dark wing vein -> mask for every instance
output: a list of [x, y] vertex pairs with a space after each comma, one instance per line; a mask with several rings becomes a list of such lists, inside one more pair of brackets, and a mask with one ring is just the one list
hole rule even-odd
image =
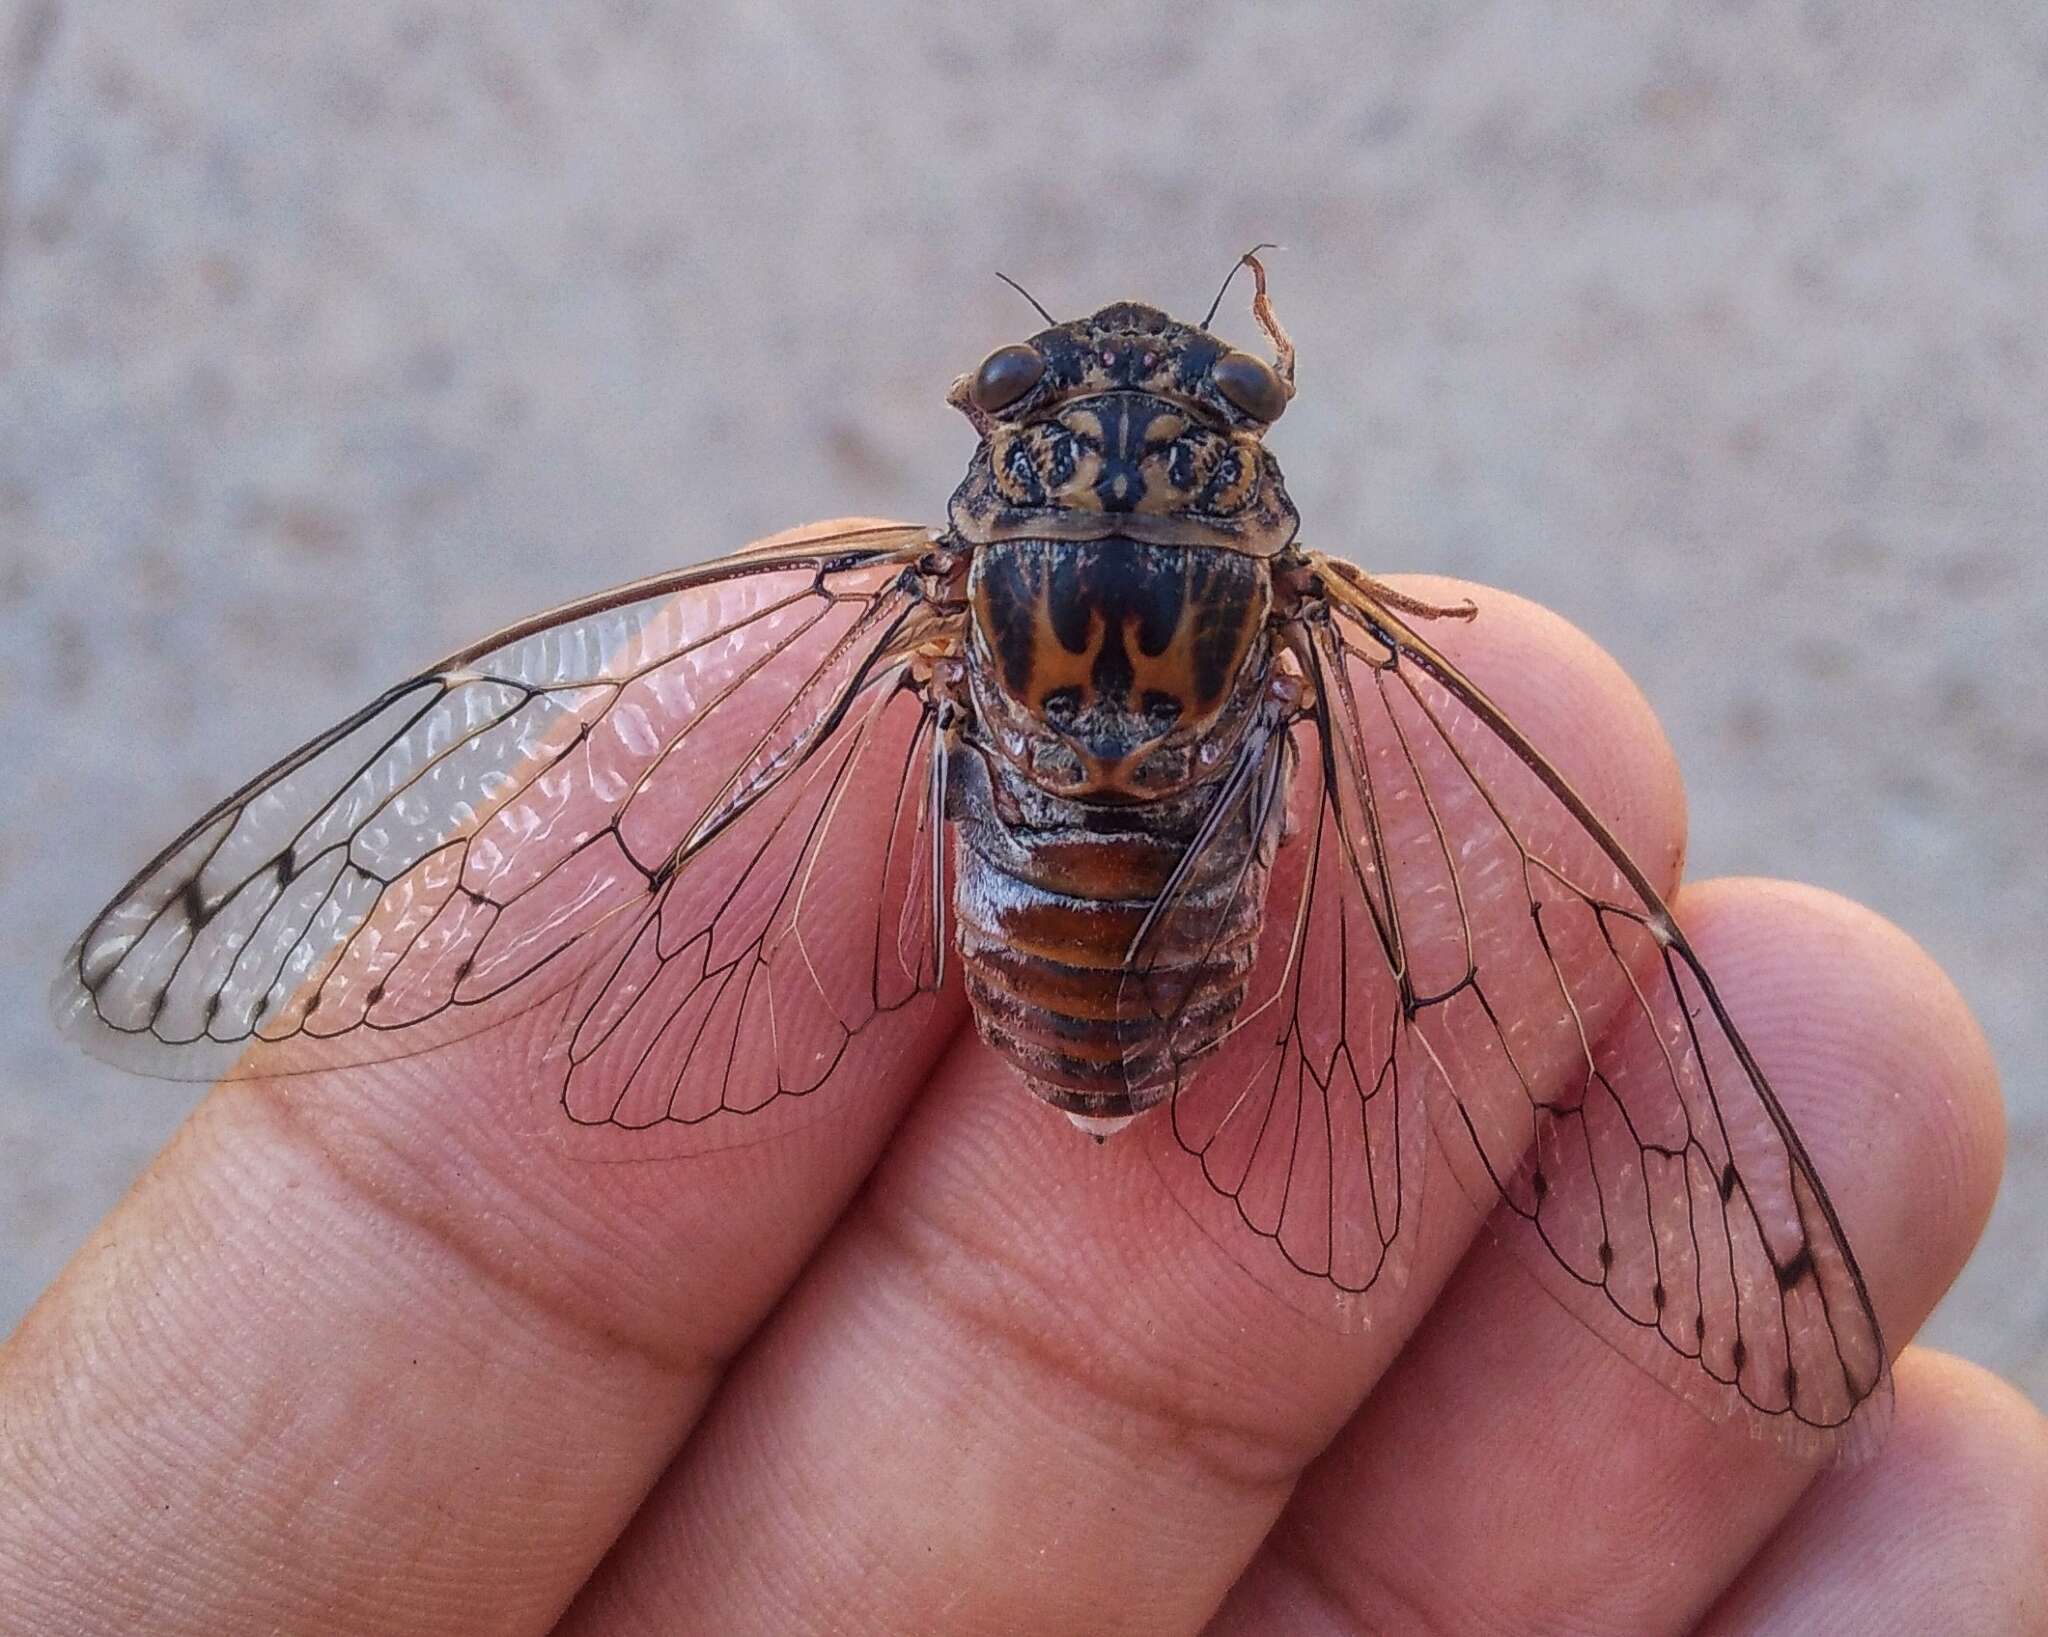
[[[1399, 1284], [1409, 1263], [1423, 1177], [1421, 1132], [1431, 1128], [1473, 1199], [1502, 1209], [1503, 1236], [1567, 1305], [1606, 1340], [1709, 1413], [1739, 1416], [1782, 1440], [1842, 1452], [1880, 1424], [1889, 1395], [1886, 1356], [1865, 1285], [1811, 1162], [1696, 955], [1643, 872], [1572, 788], [1478, 688], [1342, 566], [1326, 565], [1331, 609], [1302, 623], [1294, 657], [1307, 685], [1300, 714], [1218, 782], [1218, 805], [1176, 877], [1196, 874], [1199, 849], [1247, 845], [1266, 825], [1235, 822], [1281, 759], [1295, 769], [1260, 943], [1236, 1025], [1216, 1048], [1188, 1011], [1185, 1049], [1173, 1050], [1172, 1138], [1199, 1163], [1162, 1165], [1180, 1200], [1275, 1290], [1335, 1292], [1339, 1320], [1371, 1318], [1354, 1300]], [[1187, 999], [1149, 970], [1142, 939], [1130, 962], [1151, 1016], [1179, 1031]], [[1199, 942], [1171, 888], [1147, 918], [1148, 939], [1176, 949]]]
[[1356, 780], [1360, 827], [1345, 834], [1381, 932], [1397, 1002], [1385, 1066], [1419, 1086], [1459, 1174], [1505, 1206], [1508, 1238], [1577, 1314], [1609, 1341], [1709, 1412], [1739, 1415], [1781, 1437], [1836, 1449], [1880, 1420], [1889, 1395], [1886, 1356], [1866, 1285], [1808, 1155], [1692, 948], [1642, 871], [1566, 780], [1450, 661], [1348, 576], [1316, 643], [1325, 668], [1324, 734], [1351, 747], [1336, 763], [1339, 778]]
[[[921, 721], [893, 701], [908, 648], [930, 637], [931, 616], [910, 570], [929, 538], [916, 528], [868, 525], [821, 533], [618, 589], [501, 631], [395, 688], [237, 790], [147, 865], [91, 922], [66, 961], [52, 996], [61, 1022], [93, 1051], [134, 1069], [181, 1078], [284, 1072], [397, 1057], [460, 1038], [576, 983], [655, 913], [674, 939], [680, 880], [815, 758], [833, 761], [844, 781], [896, 750], [911, 756]], [[844, 915], [845, 887], [814, 893], [814, 913]]]
[[[1272, 845], [1283, 820], [1288, 834], [1273, 856], [1269, 903], [1243, 1002], [1227, 1037], [1211, 1051], [1186, 996], [1161, 985], [1137, 951], [1132, 973], [1168, 1032], [1174, 1083], [1167, 1125], [1178, 1148], [1199, 1162], [1193, 1187], [1185, 1165], [1164, 1164], [1161, 1171], [1181, 1202], [1218, 1240], [1239, 1250], [1249, 1230], [1254, 1254], [1240, 1257], [1276, 1293], [1293, 1300], [1304, 1275], [1348, 1297], [1403, 1283], [1414, 1235], [1402, 1231], [1419, 1198], [1424, 1125], [1402, 1088], [1409, 1067], [1389, 1050], [1395, 1016], [1386, 927], [1362, 881], [1346, 831], [1361, 821], [1354, 805], [1359, 785], [1343, 774], [1345, 750], [1317, 707], [1282, 722], [1268, 739], [1246, 741], [1240, 794], [1225, 781], [1218, 804], [1248, 804], [1247, 823], [1206, 825], [1195, 847]], [[1162, 901], [1156, 936], [1169, 945], [1192, 940], [1175, 922], [1205, 913], [1198, 907]], [[1234, 879], [1238, 893], [1259, 890], [1258, 874], [1240, 869]]]
[[576, 1124], [641, 1128], [662, 1123], [695, 1126], [717, 1115], [753, 1113], [779, 1097], [808, 1095], [832, 1079], [865, 1026], [938, 987], [940, 966], [936, 943], [899, 937], [910, 924], [935, 934], [940, 925], [921, 898], [933, 888], [920, 863], [929, 853], [924, 786], [937, 742], [934, 710], [898, 677], [889, 677], [813, 760], [719, 834], [654, 895], [614, 954], [571, 996], [562, 1105]]

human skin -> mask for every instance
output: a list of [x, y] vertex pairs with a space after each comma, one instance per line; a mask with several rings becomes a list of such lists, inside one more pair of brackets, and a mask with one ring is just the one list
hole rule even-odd
[[[319, 1097], [245, 1080], [211, 1093], [0, 1352], [0, 1628], [25, 1632], [1135, 1632], [2048, 1630], [2048, 1426], [2013, 1390], [1965, 1363], [1908, 1347], [1887, 1442], [1863, 1466], [1822, 1470], [1698, 1415], [1545, 1298], [1446, 1177], [1430, 1190], [1407, 1287], [1383, 1294], [1362, 1337], [1317, 1324], [1256, 1285], [1171, 1202], [1132, 1133], [1098, 1148], [1029, 1096], [948, 997], [904, 1026], [885, 1080], [732, 1161], [595, 1165], [476, 1112], [480, 1087], [513, 1087], [525, 1070], [502, 1036], [329, 1077]], [[1809, 888], [1739, 880], [1681, 888], [1673, 904], [1792, 1115], [1847, 1224], [1892, 1347], [1906, 1343], [1969, 1255], [1994, 1195], [2004, 1135], [1991, 1058], [1961, 999], [1923, 952], [1871, 914]], [[1539, 745], [1573, 746], [1572, 774], [1621, 802], [1615, 823], [1662, 882], [1683, 855], [1683, 794], [1654, 718], [1612, 662], [1554, 617], [1497, 592], [1403, 579], [1416, 596], [1478, 599], [1485, 616], [1443, 638]]]

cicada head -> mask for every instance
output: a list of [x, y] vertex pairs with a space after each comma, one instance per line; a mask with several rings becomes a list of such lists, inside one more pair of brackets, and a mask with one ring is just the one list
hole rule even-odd
[[1291, 543], [1300, 522], [1276, 462], [1262, 440], [1293, 394], [1292, 350], [1274, 326], [1279, 367], [1149, 306], [1126, 301], [998, 349], [953, 384], [948, 400], [966, 414], [982, 439], [949, 507], [954, 531], [971, 543], [1020, 538], [1087, 540], [1119, 536], [1160, 545], [1217, 546], [1265, 558]]

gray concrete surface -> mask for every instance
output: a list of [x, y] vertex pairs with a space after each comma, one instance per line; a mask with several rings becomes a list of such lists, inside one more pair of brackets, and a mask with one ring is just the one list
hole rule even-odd
[[1379, 566], [1445, 569], [1549, 600], [1634, 669], [1677, 741], [1692, 784], [1695, 869], [1802, 876], [1875, 904], [1946, 961], [1994, 1039], [2012, 1100], [2011, 1173], [1991, 1232], [1932, 1335], [2048, 1396], [2048, 1089], [2041, 825], [2048, 808], [2048, 352], [2048, 22], [2035, 2], [1378, 6], [1145, 5], [807, 8], [358, 0], [345, 8], [169, 0], [0, 0], [0, 744], [0, 1318], [18, 1314], [180, 1118], [190, 1090], [130, 1081], [65, 1051], [43, 1020], [45, 973], [99, 897], [204, 802], [407, 667], [516, 614], [805, 519], [849, 511], [936, 518], [970, 441], [940, 397], [953, 373], [1033, 324], [996, 267], [1066, 314], [1126, 294], [1198, 311], [1238, 248], [1277, 238], [1277, 299], [1303, 350], [1302, 395], [1276, 440], [1315, 538]]

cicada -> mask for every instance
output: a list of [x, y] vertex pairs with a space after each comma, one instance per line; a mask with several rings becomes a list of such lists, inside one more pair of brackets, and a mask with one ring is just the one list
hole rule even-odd
[[303, 1073], [407, 1056], [491, 1028], [519, 1028], [561, 1122], [725, 1143], [768, 1108], [830, 1095], [860, 1073], [857, 1047], [959, 976], [981, 1036], [1033, 1092], [1100, 1141], [1147, 1114], [1178, 1195], [1258, 1267], [1353, 1314], [1400, 1280], [1431, 1134], [1534, 1268], [1592, 1327], [1698, 1405], [1794, 1440], [1838, 1448], [1888, 1401], [1887, 1358], [1866, 1287], [1819, 1177], [1696, 955], [1648, 877], [1569, 781], [1427, 634], [1484, 611], [1419, 603], [1298, 539], [1300, 522], [1266, 438], [1295, 394], [1294, 351], [1249, 254], [1270, 361], [1144, 304], [1118, 303], [996, 349], [949, 391], [978, 440], [942, 526], [823, 525], [530, 618], [401, 683], [233, 793], [148, 863], [86, 927], [58, 980], [59, 1015], [90, 1051], [170, 1077]]

